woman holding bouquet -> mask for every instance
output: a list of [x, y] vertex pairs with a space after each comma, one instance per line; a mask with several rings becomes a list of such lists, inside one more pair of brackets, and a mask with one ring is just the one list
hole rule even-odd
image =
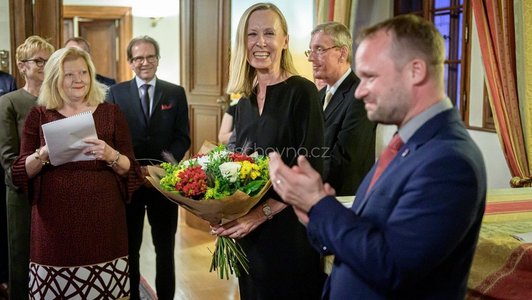
[[[144, 182], [139, 168], [134, 157], [129, 132], [125, 118], [117, 106], [104, 102], [105, 90], [103, 85], [95, 81], [96, 71], [88, 53], [77, 48], [63, 48], [52, 54], [44, 69], [44, 79], [38, 101], [39, 106], [33, 108], [28, 114], [22, 134], [20, 155], [12, 166], [13, 182], [28, 192], [32, 207], [30, 255], [30, 299], [40, 299], [52, 297], [56, 299], [114, 299], [126, 297], [129, 293], [127, 231], [125, 213], [125, 203], [133, 191]], [[49, 164], [49, 151], [40, 125], [83, 113], [92, 113], [98, 138], [83, 140], [87, 145], [82, 149], [88, 160], [70, 162], [57, 166]]]
[[[277, 7], [268, 3], [259, 3], [248, 8], [241, 18], [238, 26], [235, 52], [231, 60], [228, 93], [239, 93], [244, 96], [238, 103], [234, 119], [236, 134], [236, 150], [249, 153], [257, 151], [260, 155], [273, 151], [281, 153], [285, 163], [293, 166], [298, 155], [307, 155], [314, 168], [322, 169], [321, 153], [323, 142], [323, 124], [321, 108], [315, 85], [308, 80], [296, 75], [288, 47], [287, 23], [283, 15]], [[305, 227], [300, 224], [292, 208], [288, 207], [272, 189], [247, 215], [223, 225], [214, 227], [214, 232], [219, 235], [237, 239], [247, 255], [250, 265], [249, 275], [244, 274], [239, 279], [240, 299], [319, 299], [325, 277], [320, 265], [320, 257], [308, 244]]]

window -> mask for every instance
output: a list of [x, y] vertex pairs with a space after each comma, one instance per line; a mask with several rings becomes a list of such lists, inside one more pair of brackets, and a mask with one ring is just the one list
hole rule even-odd
[[[445, 62], [444, 75], [446, 90], [447, 94], [455, 106], [460, 112], [465, 123], [468, 124], [469, 108], [468, 102], [469, 86], [469, 57], [470, 53], [469, 36], [469, 26], [471, 19], [469, 11], [470, 1], [458, 0], [394, 0], [394, 15], [413, 13], [433, 22], [443, 36], [446, 51], [445, 56]], [[488, 104], [487, 108], [490, 113], [484, 113], [484, 119], [490, 116], [491, 112]], [[486, 111], [486, 106], [484, 103], [484, 111]]]

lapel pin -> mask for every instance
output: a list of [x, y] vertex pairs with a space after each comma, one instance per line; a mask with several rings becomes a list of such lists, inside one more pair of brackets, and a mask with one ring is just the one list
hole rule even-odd
[[406, 157], [409, 153], [410, 152], [408, 148], [407, 148], [402, 152], [401, 156], [404, 157]]

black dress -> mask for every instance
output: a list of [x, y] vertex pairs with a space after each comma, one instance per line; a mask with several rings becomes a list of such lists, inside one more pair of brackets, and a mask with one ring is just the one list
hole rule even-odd
[[[280, 153], [284, 162], [290, 165], [295, 164], [298, 154], [306, 155], [315, 169], [321, 171], [322, 167], [321, 153], [323, 145], [323, 118], [316, 88], [313, 83], [299, 76], [292, 76], [285, 81], [268, 87], [262, 114], [259, 116], [256, 95], [239, 100], [235, 116], [236, 142], [237, 150], [266, 154], [274, 150]], [[250, 274], [239, 278], [240, 295], [242, 300], [253, 299], [320, 299], [325, 276], [320, 265], [320, 255], [309, 245], [305, 228], [298, 220], [292, 208], [288, 206], [270, 220], [266, 221], [244, 238], [238, 241], [246, 253], [250, 262]], [[271, 189], [263, 199], [273, 198], [281, 201], [279, 196]]]

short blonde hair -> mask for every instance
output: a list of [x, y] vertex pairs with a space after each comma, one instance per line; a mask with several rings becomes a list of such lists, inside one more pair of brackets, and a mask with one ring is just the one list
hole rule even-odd
[[44, 39], [36, 35], [34, 35], [29, 37], [21, 44], [17, 47], [16, 52], [16, 61], [21, 62], [24, 60], [29, 59], [36, 53], [40, 51], [45, 51], [50, 54], [54, 52], [55, 50], [54, 46], [52, 45]]
[[96, 81], [96, 74], [94, 65], [88, 53], [80, 48], [72, 47], [66, 47], [58, 50], [51, 55], [44, 69], [44, 79], [38, 99], [38, 104], [44, 106], [48, 109], [53, 109], [57, 110], [62, 108], [64, 104], [70, 101], [67, 97], [63, 89], [64, 71], [64, 63], [68, 60], [74, 60], [81, 57], [87, 65], [91, 80], [89, 87], [89, 91], [86, 97], [86, 101], [89, 106], [94, 106], [104, 102], [105, 98], [106, 86]]
[[[288, 29], [286, 19], [278, 7], [270, 3], [257, 3], [250, 7], [245, 11], [240, 19], [237, 29], [235, 45], [234, 47], [235, 51], [231, 57], [229, 72], [229, 80], [227, 90], [227, 94], [235, 93], [239, 93], [245, 96], [251, 95], [256, 81], [256, 70], [248, 63], [247, 50], [247, 28], [249, 19], [252, 13], [259, 10], [271, 10], [277, 14], [281, 22], [281, 26], [284, 34], [288, 37]], [[282, 51], [280, 65], [281, 72], [289, 74], [298, 74], [293, 63], [291, 54], [288, 47]]]

